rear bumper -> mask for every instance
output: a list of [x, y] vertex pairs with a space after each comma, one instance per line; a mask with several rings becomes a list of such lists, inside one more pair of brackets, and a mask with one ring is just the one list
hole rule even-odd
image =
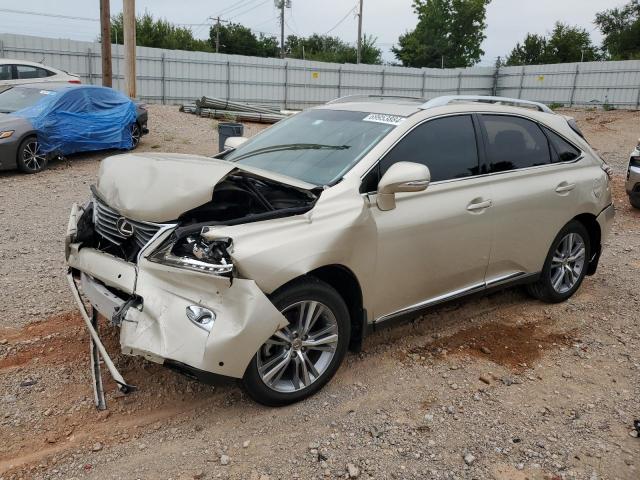
[[588, 264], [587, 275], [591, 275], [595, 274], [597, 269], [602, 252], [604, 242], [609, 235], [613, 222], [615, 214], [615, 209], [613, 204], [611, 204], [601, 212], [596, 219], [600, 228], [600, 244], [598, 245], [592, 246], [592, 256]]
[[613, 204], [609, 204], [597, 217], [597, 221], [600, 227], [601, 237], [601, 243], [604, 243], [605, 239], [609, 236], [615, 215], [615, 208]]
[[627, 177], [625, 185], [625, 189], [628, 195], [631, 196], [640, 197], [640, 167], [630, 165], [628, 168]]
[[[74, 242], [75, 226], [78, 220], [77, 208], [72, 213], [67, 234], [67, 262], [73, 274], [78, 280], [81, 295], [99, 312], [113, 323], [120, 326], [120, 344], [122, 352], [129, 355], [141, 356], [158, 363], [175, 363], [184, 364], [198, 370], [229, 377], [241, 378], [253, 356], [269, 337], [288, 322], [252, 280], [220, 277], [205, 273], [189, 271], [147, 261], [144, 251], [152, 251], [170, 232], [156, 237], [140, 254], [138, 263], [134, 264]], [[215, 320], [209, 332], [193, 322], [185, 315], [189, 306], [201, 306], [214, 312]]]

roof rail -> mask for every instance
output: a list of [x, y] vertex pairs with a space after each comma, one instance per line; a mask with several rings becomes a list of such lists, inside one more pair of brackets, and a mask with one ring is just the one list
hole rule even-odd
[[376, 98], [380, 101], [395, 100], [399, 100], [412, 101], [416, 103], [421, 103], [425, 101], [425, 99], [421, 97], [404, 96], [394, 95], [372, 94], [354, 94], [340, 97], [332, 100], [326, 103], [327, 105], [331, 104], [335, 104], [351, 102], [362, 101], [374, 101]]
[[539, 112], [554, 113], [551, 109], [542, 103], [512, 98], [491, 96], [459, 95], [452, 95], [450, 96], [443, 96], [437, 97], [428, 101], [421, 106], [421, 109], [426, 109], [444, 106], [457, 101], [465, 101], [476, 102], [509, 104], [516, 106], [535, 107]]

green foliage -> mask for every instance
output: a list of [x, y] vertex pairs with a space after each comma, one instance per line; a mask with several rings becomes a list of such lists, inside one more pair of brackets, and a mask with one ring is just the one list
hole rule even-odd
[[[190, 29], [176, 26], [163, 19], [154, 19], [152, 15], [146, 12], [141, 16], [136, 16], [136, 44], [140, 46], [169, 49], [174, 49], [194, 51], [211, 51], [211, 48], [207, 41], [195, 39]], [[113, 43], [124, 44], [123, 19], [123, 14], [121, 13], [111, 18], [111, 39]]]
[[418, 16], [418, 23], [415, 29], [400, 36], [397, 47], [393, 46], [392, 50], [396, 57], [403, 65], [413, 67], [441, 67], [443, 59], [445, 67], [452, 68], [472, 66], [479, 61], [484, 52], [481, 48], [482, 41], [486, 38], [485, 32], [486, 7], [491, 0], [414, 0], [413, 7], [415, 12]]
[[564, 104], [560, 103], [551, 103], [549, 106], [549, 107], [551, 110], [555, 110], [560, 109], [564, 107]]
[[507, 57], [506, 66], [565, 63], [585, 61], [585, 62], [598, 60], [602, 57], [597, 47], [592, 43], [589, 33], [586, 29], [557, 22], [549, 38], [534, 34], [527, 34], [523, 43], [518, 43]]
[[236, 23], [223, 24], [219, 27], [215, 25], [211, 27], [209, 43], [211, 49], [215, 50], [217, 28], [220, 28], [220, 46], [219, 53], [264, 57], [278, 57], [280, 52], [278, 40], [275, 37], [262, 35], [256, 36], [250, 28]]
[[507, 56], [506, 63], [507, 66], [521, 65], [531, 65], [544, 63], [547, 45], [547, 40], [542, 36], [529, 33], [525, 38], [522, 44], [517, 43], [511, 53]]
[[[146, 11], [142, 16], [136, 17], [136, 42], [138, 46], [196, 51], [215, 52], [217, 35], [219, 27], [220, 53], [275, 58], [280, 57], [280, 45], [277, 37], [261, 34], [257, 35], [249, 28], [237, 23], [227, 23], [211, 26], [208, 40], [195, 39], [190, 29], [176, 26], [163, 19], [156, 19]], [[347, 43], [336, 37], [315, 34], [305, 38], [290, 35], [285, 43], [285, 48], [289, 57], [303, 59], [303, 45], [305, 59], [341, 63], [356, 63], [357, 59], [356, 47]], [[362, 49], [362, 64], [382, 64], [382, 52], [376, 45], [376, 38], [364, 34]], [[112, 18], [111, 29], [112, 42], [121, 44], [124, 42], [123, 25], [123, 16], [121, 12]]]
[[616, 8], [598, 13], [595, 21], [604, 36], [603, 44], [603, 48], [612, 60], [623, 60], [640, 59], [640, 0], [632, 0], [628, 4], [621, 8]]
[[[326, 35], [313, 34], [311, 36], [304, 38], [293, 35], [289, 35], [285, 43], [285, 48], [288, 56], [292, 58], [339, 63], [357, 63], [357, 52], [356, 47], [345, 42], [339, 38]], [[367, 64], [382, 64], [381, 50], [375, 46], [376, 39], [365, 34], [363, 37], [361, 62]]]

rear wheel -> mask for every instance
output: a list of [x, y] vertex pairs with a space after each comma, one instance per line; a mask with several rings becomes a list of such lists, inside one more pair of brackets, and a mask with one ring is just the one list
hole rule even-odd
[[634, 195], [629, 197], [630, 203], [634, 208], [639, 209], [640, 209], [640, 192], [639, 192]]
[[329, 381], [338, 369], [346, 353], [349, 341], [350, 329], [349, 313], [345, 302], [335, 289], [320, 280], [310, 279], [296, 283], [275, 294], [272, 301], [290, 323], [278, 331], [264, 343], [253, 358], [243, 378], [243, 385], [251, 397], [258, 402], [270, 406], [281, 406], [301, 400], [315, 393]]
[[587, 230], [580, 222], [573, 220], [566, 225], [559, 233], [552, 244], [539, 279], [536, 283], [528, 285], [528, 292], [534, 297], [549, 303], [556, 303], [564, 301], [571, 297], [581, 285], [587, 270], [591, 249], [589, 236]]
[[31, 174], [40, 172], [46, 168], [47, 164], [47, 155], [43, 153], [40, 145], [35, 136], [31, 136], [23, 140], [18, 148], [17, 157], [17, 166], [22, 172]]

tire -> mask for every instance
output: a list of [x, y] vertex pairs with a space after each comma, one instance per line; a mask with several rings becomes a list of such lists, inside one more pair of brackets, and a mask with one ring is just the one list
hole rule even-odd
[[631, 206], [637, 209], [640, 209], [640, 193], [636, 193], [634, 196], [630, 196], [629, 199]]
[[[527, 286], [528, 293], [539, 300], [550, 303], [558, 303], [567, 300], [578, 290], [587, 272], [591, 251], [589, 234], [583, 224], [574, 219], [562, 228], [554, 240], [548, 254], [540, 277], [538, 281]], [[569, 247], [567, 242], [573, 242], [573, 246]]]
[[17, 163], [18, 169], [24, 173], [33, 174], [40, 172], [47, 167], [48, 159], [47, 155], [41, 153], [40, 147], [36, 137], [34, 135], [26, 138], [21, 142], [17, 152]]
[[[245, 372], [242, 383], [248, 394], [257, 402], [267, 406], [282, 406], [299, 401], [312, 395], [322, 388], [333, 376], [342, 362], [347, 352], [350, 336], [350, 318], [347, 306], [336, 290], [326, 283], [312, 277], [309, 277], [276, 292], [271, 299], [273, 303], [290, 322], [288, 326], [282, 329], [269, 339], [255, 354]], [[311, 320], [309, 328], [305, 331], [304, 326], [297, 322], [302, 318]], [[314, 335], [319, 343], [313, 347], [305, 342], [314, 342]]]
[[131, 125], [132, 149], [133, 150], [137, 148], [141, 140], [142, 134], [142, 130], [139, 124], [136, 122]]

